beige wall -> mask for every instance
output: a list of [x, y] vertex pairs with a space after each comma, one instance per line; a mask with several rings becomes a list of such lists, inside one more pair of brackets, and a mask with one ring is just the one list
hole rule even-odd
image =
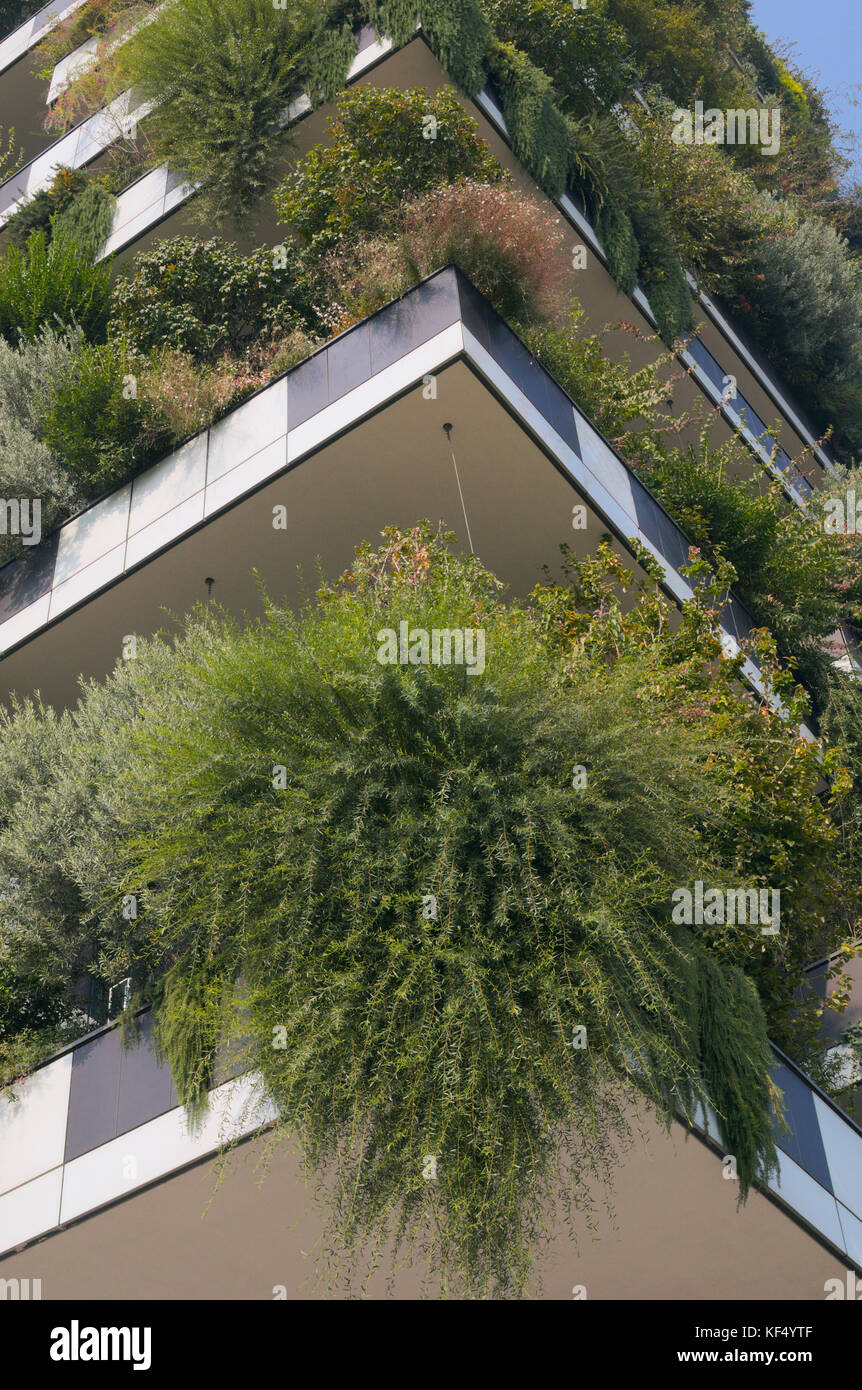
[[[264, 1179], [259, 1166], [267, 1141], [259, 1137], [234, 1152], [220, 1184], [212, 1160], [188, 1170], [1, 1261], [0, 1278], [40, 1278], [43, 1299], [272, 1299], [275, 1286], [285, 1286], [289, 1299], [343, 1297], [344, 1291], [315, 1287], [315, 1260], [308, 1256], [323, 1229], [292, 1158], [283, 1148], [276, 1150]], [[553, 1239], [539, 1263], [542, 1278], [535, 1291], [541, 1299], [571, 1299], [574, 1285], [584, 1285], [588, 1299], [823, 1300], [825, 1280], [845, 1274], [845, 1265], [768, 1198], [754, 1192], [743, 1209], [736, 1210], [736, 1183], [723, 1180], [720, 1156], [676, 1123], [669, 1136], [652, 1124], [620, 1163], [613, 1199], [615, 1222], [600, 1211], [596, 1241], [582, 1226], [579, 1248], [564, 1230]], [[382, 1272], [370, 1284], [368, 1297], [416, 1298], [422, 1285], [416, 1271], [400, 1272], [390, 1294]]]

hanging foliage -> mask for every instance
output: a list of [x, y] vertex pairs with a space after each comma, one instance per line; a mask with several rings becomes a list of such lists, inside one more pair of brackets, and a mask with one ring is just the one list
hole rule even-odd
[[[111, 752], [122, 768], [119, 826], [102, 883], [102, 922], [123, 893], [140, 895], [128, 948], [153, 977], [159, 1049], [170, 1059], [179, 1093], [198, 1116], [213, 1072], [217, 1037], [230, 1029], [230, 995], [241, 979], [247, 1055], [331, 1204], [333, 1249], [359, 1259], [369, 1239], [425, 1251], [433, 1279], [454, 1292], [523, 1292], [545, 1229], [574, 1207], [592, 1208], [630, 1138], [630, 1117], [646, 1104], [664, 1117], [712, 1099], [749, 1183], [771, 1159], [768, 1119], [755, 1112], [766, 1094], [763, 1019], [755, 996], [734, 979], [691, 994], [692, 950], [669, 923], [670, 888], [700, 871], [700, 815], [709, 783], [702, 730], [646, 715], [639, 662], [561, 664], [530, 612], [502, 604], [494, 577], [425, 525], [410, 533], [388, 532], [382, 549], [361, 548], [351, 574], [296, 617], [271, 605], [261, 623], [243, 628], [212, 610], [190, 627], [169, 659], [135, 661], [139, 713]], [[461, 631], [466, 661], [444, 664], [380, 660], [403, 621], [419, 632]], [[747, 1097], [716, 1077], [724, 1030], [738, 1035], [736, 1068]], [[573, 762], [587, 768], [586, 781], [574, 783]], [[703, 1059], [717, 1094], [701, 1084]]]
[[379, 34], [387, 36], [397, 45], [406, 44], [415, 34], [417, 25], [421, 23], [423, 32], [440, 63], [459, 88], [468, 96], [473, 97], [484, 87], [486, 78], [484, 60], [491, 37], [490, 27], [475, 0], [367, 0], [368, 19]]

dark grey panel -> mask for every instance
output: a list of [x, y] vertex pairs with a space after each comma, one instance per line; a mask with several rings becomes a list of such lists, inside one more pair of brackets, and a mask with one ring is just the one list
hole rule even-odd
[[372, 25], [365, 25], [360, 30], [357, 36], [357, 53], [361, 52], [372, 45], [376, 40], [376, 32]]
[[299, 365], [287, 375], [287, 417], [289, 429], [295, 428], [316, 413], [325, 408], [328, 403], [327, 354], [325, 349]]
[[121, 1039], [119, 1030], [114, 1028], [76, 1050], [73, 1056], [65, 1156], [67, 1162], [115, 1137], [121, 1061]]
[[814, 1103], [814, 1093], [797, 1072], [777, 1061], [772, 1071], [773, 1078], [783, 1093], [786, 1119], [790, 1132], [787, 1136], [775, 1125], [776, 1144], [828, 1190], [833, 1191], [831, 1179]]
[[552, 378], [547, 378], [547, 418], [554, 429], [580, 457], [581, 451], [577, 428], [577, 423], [571, 400]]
[[178, 1102], [169, 1067], [157, 1065], [152, 1044], [152, 1014], [147, 1013], [138, 1018], [138, 1045], [131, 1044], [122, 1051], [116, 1133], [121, 1134], [146, 1122], [176, 1106]]
[[60, 534], [56, 532], [34, 547], [27, 548], [22, 555], [0, 569], [0, 622], [5, 621], [46, 594], [51, 589]]
[[529, 366], [531, 359], [527, 350], [514, 336], [506, 324], [494, 313], [488, 313], [488, 326], [489, 350], [499, 365], [518, 386], [525, 387], [525, 372]]
[[662, 533], [662, 515], [661, 510], [653, 499], [640, 484], [635, 480], [632, 487], [637, 521], [641, 530], [660, 551], [664, 554], [664, 539]]
[[458, 274], [462, 318], [465, 326], [493, 357], [563, 439], [580, 455], [580, 447], [572, 404], [564, 391], [535, 359], [495, 311], [463, 275]]
[[690, 544], [688, 539], [661, 507], [656, 504], [658, 513], [657, 522], [662, 541], [661, 548], [666, 559], [678, 570], [688, 563], [688, 557]]
[[458, 287], [461, 317], [465, 326], [486, 350], [490, 350], [491, 344], [489, 321], [494, 312], [484, 297], [480, 295], [471, 282], [459, 271], [458, 278]]
[[371, 359], [371, 372], [375, 375], [459, 320], [459, 308], [453, 272], [445, 271], [403, 298], [388, 306], [369, 320], [367, 327], [369, 335]]
[[705, 346], [699, 339], [693, 338], [685, 344], [691, 355], [719, 392], [723, 392], [725, 388], [723, 379], [725, 374], [721, 366]]
[[371, 374], [370, 335], [368, 323], [361, 323], [332, 342], [326, 349], [329, 389], [329, 403], [334, 402], [356, 387], [367, 381]]
[[753, 629], [752, 620], [738, 599], [731, 597], [728, 606], [732, 611], [735, 630], [739, 641], [742, 641], [749, 636]]
[[786, 472], [787, 469], [791, 467], [792, 461], [790, 456], [783, 447], [779, 447], [775, 454], [774, 461], [775, 466], [782, 472]]
[[765, 423], [743, 395], [738, 394], [737, 400], [733, 403], [736, 410], [749, 430], [766, 448], [770, 448], [774, 442], [768, 435], [767, 427]]

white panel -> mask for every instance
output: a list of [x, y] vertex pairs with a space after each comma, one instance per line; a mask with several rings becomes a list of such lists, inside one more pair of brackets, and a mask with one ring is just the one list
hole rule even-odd
[[27, 20], [4, 39], [0, 46], [0, 71], [4, 70], [26, 51], [30, 44], [35, 19], [35, 15]]
[[126, 546], [124, 568], [128, 569], [144, 560], [189, 531], [203, 519], [205, 494], [202, 488], [199, 492], [132, 536]]
[[183, 182], [167, 190], [164, 198], [163, 207], [163, 212], [166, 214], [188, 199], [198, 186], [193, 183]]
[[78, 130], [73, 130], [52, 145], [29, 164], [27, 171], [27, 190], [29, 196], [49, 184], [56, 170], [62, 165], [74, 165], [74, 152], [78, 142], [79, 134]]
[[769, 1187], [791, 1208], [840, 1249], [844, 1249], [844, 1238], [834, 1197], [798, 1164], [785, 1153], [779, 1149], [779, 1177], [770, 1179]]
[[211, 428], [206, 482], [210, 484], [231, 469], [285, 435], [287, 428], [287, 381], [283, 377], [237, 408]]
[[125, 541], [77, 572], [64, 582], [53, 589], [51, 594], [50, 619], [54, 618], [71, 607], [91, 596], [122, 574], [125, 560]]
[[118, 196], [114, 227], [123, 226], [134, 217], [144, 211], [149, 210], [164, 198], [167, 175], [167, 166], [163, 165], [150, 171], [131, 185]]
[[606, 259], [606, 254], [603, 245], [591, 225], [568, 196], [564, 194], [559, 201], [559, 205], [574, 224], [580, 233], [602, 259]]
[[862, 1218], [862, 1138], [851, 1124], [846, 1121], [819, 1096], [814, 1094], [814, 1103], [819, 1123], [833, 1188], [837, 1199]]
[[43, 626], [48, 620], [51, 595], [49, 591], [42, 597], [5, 621], [0, 627], [0, 653], [5, 652]]
[[126, 539], [132, 484], [128, 484], [92, 507], [80, 516], [61, 528], [54, 580], [55, 587], [111, 550]]
[[80, 127], [79, 140], [76, 151], [76, 167], [80, 167], [95, 158], [119, 138], [122, 132], [121, 114], [111, 106], [93, 116]]
[[842, 1204], [838, 1202], [838, 1212], [844, 1236], [844, 1247], [848, 1255], [857, 1265], [862, 1266], [862, 1221]]
[[59, 1167], [0, 1197], [0, 1255], [53, 1229], [59, 1224], [59, 1217], [63, 1170]]
[[[348, 73], [347, 82], [357, 76], [393, 48], [393, 42], [389, 39], [377, 40], [355, 56]], [[420, 26], [417, 25], [417, 33]]]
[[70, 1053], [39, 1069], [13, 1089], [17, 1099], [10, 1099], [8, 1093], [0, 1094], [0, 1192], [5, 1192], [63, 1163], [72, 1062]]
[[206, 480], [207, 432], [203, 431], [172, 454], [136, 478], [133, 483], [129, 527], [129, 536], [149, 526], [204, 488]]
[[249, 1076], [226, 1083], [211, 1094], [210, 1110], [198, 1134], [189, 1134], [182, 1108], [177, 1108], [75, 1159], [65, 1166], [61, 1218], [64, 1223], [147, 1184], [187, 1164], [216, 1151], [220, 1145], [252, 1132], [276, 1117], [271, 1104], [262, 1101], [257, 1091], [256, 1078]]
[[262, 482], [283, 470], [286, 465], [286, 437], [282, 437], [218, 478], [206, 488], [205, 515], [209, 516]]
[[630, 517], [630, 524], [638, 530], [631, 480], [625, 467], [584, 417], [578, 412], [576, 418], [578, 436], [584, 463], [616, 499]]
[[[113, 228], [97, 259], [103, 260], [125, 246], [137, 240], [161, 216], [164, 200], [160, 197], [156, 202], [140, 213], [120, 223], [116, 216]], [[117, 214], [121, 211], [118, 203]]]
[[50, 106], [59, 94], [68, 86], [73, 75], [77, 75], [92, 66], [98, 45], [97, 38], [93, 36], [84, 42], [77, 48], [60, 60], [54, 69], [46, 101]]

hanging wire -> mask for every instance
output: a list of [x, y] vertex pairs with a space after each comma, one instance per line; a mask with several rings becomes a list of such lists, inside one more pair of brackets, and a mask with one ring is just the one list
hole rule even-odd
[[469, 523], [456, 459], [454, 451], [451, 446], [451, 433], [453, 427], [451, 423], [445, 423], [443, 426], [450, 447], [450, 451], [461, 503], [471, 554], [475, 555]]

